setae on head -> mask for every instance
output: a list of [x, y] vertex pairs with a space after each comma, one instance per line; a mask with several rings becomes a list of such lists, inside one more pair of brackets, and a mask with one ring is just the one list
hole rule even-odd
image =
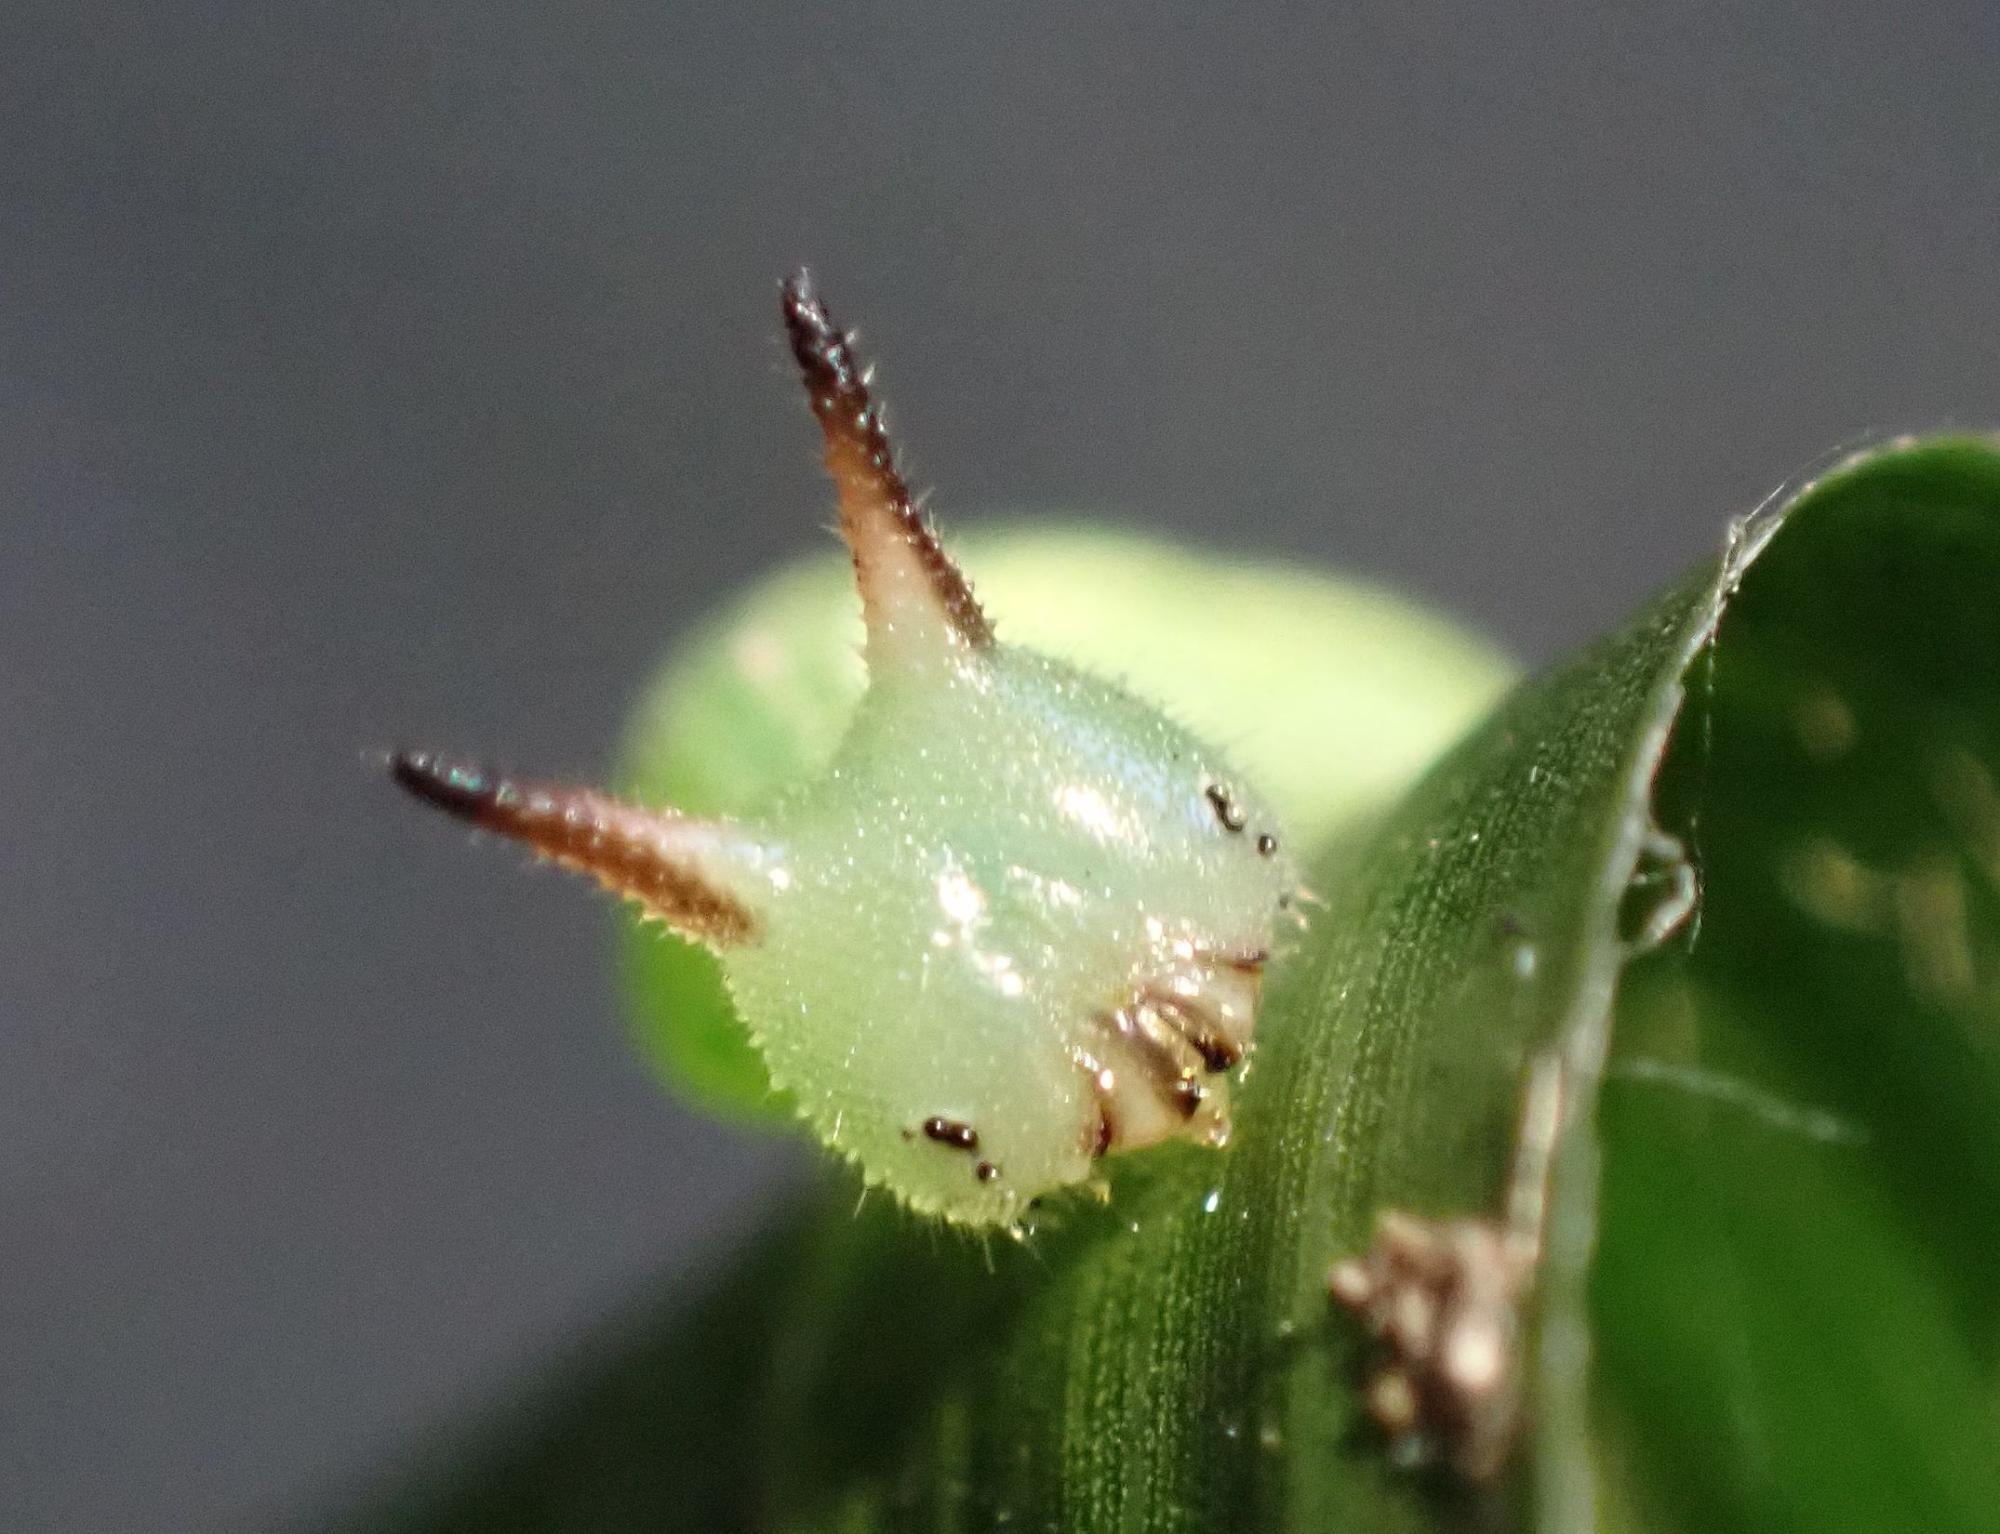
[[916, 1210], [972, 1225], [1014, 1225], [1035, 1196], [1088, 1179], [1099, 1156], [1179, 1137], [1218, 1146], [1228, 1135], [1230, 1074], [1250, 1050], [1262, 968], [1296, 879], [1267, 806], [1209, 747], [1115, 685], [1002, 642], [915, 507], [851, 346], [800, 273], [783, 286], [783, 317], [823, 438], [866, 621], [867, 691], [829, 768], [742, 821], [706, 821], [628, 804], [587, 789], [516, 782], [408, 752], [393, 759], [395, 780], [420, 798], [590, 876], [720, 958], [739, 1016], [819, 1137]]

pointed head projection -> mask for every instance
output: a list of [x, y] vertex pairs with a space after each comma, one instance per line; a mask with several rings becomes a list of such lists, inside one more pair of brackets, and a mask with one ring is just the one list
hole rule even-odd
[[1209, 747], [1121, 688], [1001, 641], [909, 495], [853, 347], [800, 274], [783, 287], [784, 324], [821, 429], [865, 618], [869, 686], [830, 766], [741, 822], [717, 823], [629, 805], [586, 789], [517, 783], [407, 752], [394, 760], [395, 779], [417, 796], [590, 876], [720, 957], [735, 1006], [769, 1066], [821, 1139], [915, 1209], [971, 1225], [1015, 1225], [1034, 1197], [1089, 1179], [1098, 1157], [1179, 1137], [1217, 1146], [1228, 1136], [1231, 1076], [1250, 1050], [1261, 976], [1296, 879], [1269, 808]]

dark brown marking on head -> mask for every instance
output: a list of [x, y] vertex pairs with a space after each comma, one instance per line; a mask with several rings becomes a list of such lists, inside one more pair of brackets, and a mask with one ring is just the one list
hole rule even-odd
[[1195, 1079], [1186, 1076], [1177, 1078], [1171, 1090], [1175, 1106], [1184, 1118], [1192, 1118], [1206, 1100], [1207, 1090]]
[[933, 1116], [925, 1119], [921, 1127], [926, 1138], [956, 1150], [973, 1151], [978, 1148], [979, 1138], [974, 1128], [965, 1123], [940, 1116]]
[[1143, 1002], [1100, 1015], [1100, 1019], [1110, 1035], [1122, 1046], [1125, 1053], [1157, 1088], [1179, 1076], [1182, 1071], [1181, 1062], [1175, 1058], [1171, 1032], [1164, 1038], [1156, 1025], [1150, 1026]]
[[981, 1160], [975, 1168], [975, 1175], [978, 1181], [982, 1183], [993, 1181], [1000, 1175], [998, 1167], [993, 1162]]
[[[1207, 1101], [1209, 1092], [1196, 1078], [1208, 1059], [1189, 1037], [1189, 1028], [1169, 1006], [1161, 1004], [1149, 989], [1127, 1006], [1097, 1014], [1105, 1033], [1105, 1049], [1116, 1053], [1120, 1082], [1137, 1084], [1184, 1121], [1191, 1120]], [[1099, 1102], [1105, 1102], [1110, 1094], [1098, 1086]], [[1178, 1007], [1194, 1007], [1197, 1003], [1175, 1001]]]
[[1221, 1074], [1234, 1068], [1243, 1059], [1243, 1052], [1237, 1045], [1217, 1035], [1204, 1032], [1189, 1032], [1190, 1041], [1202, 1056], [1205, 1068], [1210, 1074]]
[[675, 857], [669, 841], [679, 817], [639, 809], [589, 789], [565, 785], [526, 784], [422, 752], [404, 751], [391, 758], [391, 778], [411, 794], [477, 826], [517, 839], [542, 857], [594, 878], [616, 895], [637, 900], [686, 936], [721, 947], [754, 939], [758, 925], [754, 914], [723, 890], [702, 878], [690, 858]]
[[1219, 961], [1225, 966], [1237, 972], [1260, 976], [1270, 957], [1270, 949], [1262, 947], [1225, 953]]
[[1233, 799], [1226, 788], [1219, 784], [1210, 784], [1204, 792], [1221, 825], [1232, 834], [1240, 834], [1247, 827], [1247, 817]]
[[1260, 833], [1256, 840], [1256, 849], [1261, 856], [1272, 857], [1277, 852], [1279, 843], [1277, 837], [1270, 832]]
[[1097, 1121], [1087, 1147], [1093, 1159], [1100, 1159], [1110, 1152], [1117, 1138], [1116, 1126], [1108, 1105], [1100, 1100], [1098, 1107]]
[[1218, 1020], [1211, 1017], [1194, 999], [1156, 992], [1149, 994], [1150, 1004], [1187, 1042], [1200, 1056], [1206, 1070], [1211, 1074], [1219, 1074], [1232, 1068], [1242, 1060], [1243, 1050], [1227, 1036]]
[[496, 801], [497, 780], [477, 769], [444, 761], [432, 753], [405, 751], [394, 754], [390, 764], [392, 779], [412, 795], [461, 818], [481, 824]]
[[801, 269], [782, 285], [782, 308], [788, 339], [825, 440], [825, 464], [839, 491], [842, 528], [852, 554], [871, 633], [884, 618], [877, 562], [895, 558], [897, 544], [914, 559], [949, 629], [969, 648], [984, 649], [994, 642], [991, 626], [966, 582], [929, 529], [897, 468], [881, 410], [870, 394], [866, 372], [855, 357], [851, 336], [837, 325], [814, 290], [808, 273]]

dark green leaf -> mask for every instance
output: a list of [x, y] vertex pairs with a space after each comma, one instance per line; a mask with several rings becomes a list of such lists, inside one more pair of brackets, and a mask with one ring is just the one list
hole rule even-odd
[[1589, 1293], [1606, 1464], [1624, 1464], [1652, 1524], [1692, 1529], [1993, 1529], [2000, 1526], [2000, 738], [2000, 465], [1988, 450], [1964, 443], [1890, 453], [1830, 479], [1760, 557], [1728, 611], [1715, 649], [1692, 669], [1690, 702], [1662, 778], [1660, 814], [1694, 844], [1706, 886], [1699, 930], [1626, 973], [1599, 1115], [1603, 1157], [1598, 1253]]
[[[422, 1492], [408, 1491], [374, 1526], [408, 1529], [1585, 1529], [1977, 1529], [2000, 1518], [2000, 708], [2000, 455], [1978, 441], [1898, 444], [1843, 466], [1741, 527], [1718, 571], [1697, 572], [1614, 637], [1517, 692], [1369, 834], [1336, 840], [1317, 871], [1330, 904], [1273, 983], [1231, 1150], [1162, 1149], [1117, 1164], [1109, 1202], [1065, 1201], [1028, 1242], [983, 1248], [832, 1187], [725, 1296], [659, 1343], [651, 1317]], [[1513, 1478], [1481, 1491], [1390, 1469], [1357, 1404], [1364, 1345], [1323, 1292], [1328, 1264], [1364, 1245], [1383, 1206], [1449, 1215], [1494, 1210], [1504, 1188], [1524, 1065], [1546, 1048], [1567, 1060], [1568, 1109], [1531, 1359], [1534, 1423]], [[1680, 838], [1703, 875], [1700, 913], [1650, 953], [1637, 940], [1672, 888], [1646, 843], [1655, 826]]]

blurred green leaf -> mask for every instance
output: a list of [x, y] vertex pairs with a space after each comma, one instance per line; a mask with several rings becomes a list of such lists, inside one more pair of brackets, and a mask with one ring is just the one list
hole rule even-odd
[[[874, 1203], [857, 1218], [838, 1178], [717, 1298], [676, 1325], [644, 1314], [585, 1365], [376, 1508], [368, 1526], [399, 1529], [1585, 1530], [1993, 1529], [2000, 1520], [2000, 786], [2000, 455], [1982, 441], [1897, 443], [1842, 465], [1738, 526], [1719, 564], [1675, 586], [1625, 629], [1516, 693], [1391, 810], [1332, 837], [1317, 876], [1330, 901], [1301, 950], [1276, 970], [1228, 1152], [1177, 1147], [1116, 1159], [1109, 1203], [1067, 1200], [1027, 1243], [980, 1246]], [[1364, 1245], [1382, 1207], [1452, 1215], [1493, 1209], [1505, 1183], [1524, 1062], [1550, 1048], [1567, 1059], [1571, 1121], [1555, 1160], [1551, 1235], [1529, 1355], [1534, 1424], [1510, 1480], [1483, 1491], [1390, 1469], [1357, 1404], [1363, 1343], [1323, 1293], [1328, 1264]], [[1702, 873], [1701, 909], [1657, 948], [1639, 940], [1673, 885], [1647, 842], [1657, 828], [1679, 838]]]

